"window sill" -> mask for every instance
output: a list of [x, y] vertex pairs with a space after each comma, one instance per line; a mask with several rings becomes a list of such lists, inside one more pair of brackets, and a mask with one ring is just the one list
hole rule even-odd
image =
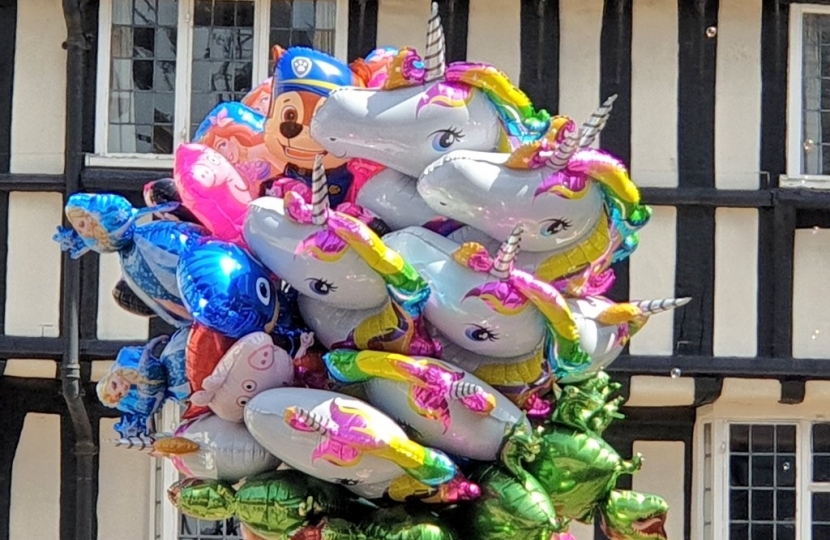
[[171, 155], [141, 155], [135, 154], [113, 155], [105, 155], [87, 154], [85, 160], [86, 167], [117, 168], [152, 169], [169, 170], [173, 168], [175, 158]]
[[779, 178], [779, 188], [797, 188], [821, 190], [830, 190], [830, 176], [820, 175], [809, 175], [793, 176], [781, 175]]

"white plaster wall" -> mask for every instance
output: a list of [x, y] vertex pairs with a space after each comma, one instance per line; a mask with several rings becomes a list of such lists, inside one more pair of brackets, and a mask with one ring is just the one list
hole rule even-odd
[[377, 46], [387, 46], [402, 47], [407, 46], [416, 48], [420, 53], [424, 54], [427, 25], [430, 13], [431, 2], [425, 1], [400, 0], [379, 0], [378, 13]]
[[122, 340], [147, 339], [149, 331], [149, 319], [129, 313], [117, 304], [112, 295], [113, 288], [122, 277], [122, 273], [119, 258], [116, 254], [105, 254], [99, 258], [98, 322], [98, 338], [103, 339], [117, 339]]
[[60, 457], [61, 453], [60, 416], [31, 413], [26, 416], [14, 460], [12, 472], [10, 522], [10, 540], [50, 540], [59, 538], [60, 510]]
[[[600, 41], [602, 10], [603, 6], [602, 2], [586, 2], [582, 0], [560, 0], [560, 27], [559, 58], [560, 82], [559, 111], [550, 111], [571, 117], [580, 125], [589, 118], [590, 114], [609, 96], [600, 96]], [[599, 143], [595, 140], [594, 147]]]
[[684, 539], [684, 503], [685, 499], [684, 478], [685, 465], [684, 460], [685, 443], [677, 441], [636, 441], [633, 446], [633, 452], [643, 454], [644, 462], [642, 469], [633, 475], [632, 484], [632, 489], [639, 492], [656, 494], [666, 499], [669, 506], [669, 511], [666, 523], [667, 539]]
[[830, 273], [830, 229], [817, 229], [797, 230], [795, 237], [794, 256], [793, 309], [793, 332], [792, 343], [794, 356], [800, 358], [830, 358], [830, 319], [827, 315], [827, 310], [830, 305], [830, 282], [827, 277]]
[[[512, 7], [500, 0], [471, 0], [469, 10], [467, 48], [467, 57], [468, 61], [490, 63], [505, 73], [516, 86], [519, 82], [521, 54], [520, 13], [519, 5]], [[413, 27], [424, 26], [425, 23], [413, 21]], [[416, 42], [418, 48], [423, 47]]]
[[[650, 223], [640, 233], [640, 245], [631, 257], [629, 266], [630, 298], [634, 300], [641, 300], [673, 297], [675, 284], [676, 220], [676, 210], [671, 207], [655, 207]], [[630, 350], [632, 354], [655, 355], [671, 355], [673, 351], [673, 313], [669, 311], [652, 316], [644, 327], [631, 339]]]
[[631, 162], [630, 166], [632, 179], [640, 186], [659, 187], [672, 187], [677, 185], [677, 129], [678, 63], [678, 24], [676, 0], [638, 0], [633, 3], [632, 42]]
[[58, 337], [59, 331], [61, 252], [58, 244], [51, 239], [62, 219], [62, 195], [57, 193], [34, 193], [12, 192], [9, 199], [9, 231], [7, 269], [7, 287], [5, 333], [9, 335]]
[[631, 378], [630, 394], [625, 406], [638, 407], [648, 406], [652, 407], [685, 406], [691, 405], [694, 401], [695, 383], [693, 377], [685, 377], [681, 376], [674, 378], [667, 376], [635, 376]]
[[61, 173], [63, 169], [65, 106], [65, 52], [61, 47], [66, 35], [61, 0], [27, 0], [18, 2], [18, 21], [15, 50], [15, 74], [12, 116], [11, 157], [11, 173]]
[[97, 511], [99, 540], [145, 540], [152, 537], [150, 533], [153, 524], [150, 492], [153, 469], [153, 460], [148, 454], [116, 447], [108, 441], [117, 437], [113, 429], [116, 419], [102, 419], [100, 423], [99, 488]]
[[716, 210], [715, 255], [714, 354], [718, 356], [731, 356], [750, 357], [755, 356], [757, 348], [757, 303], [758, 287], [757, 278], [758, 256], [758, 212], [753, 209], [735, 209], [721, 208]]
[[716, 116], [715, 134], [716, 150], [715, 156], [716, 174], [716, 186], [721, 189], [757, 189], [759, 182], [760, 130], [761, 122], [761, 67], [760, 54], [761, 18], [761, 0], [721, 0], [719, 4], [717, 35], [717, 59], [715, 112]]
[[32, 359], [31, 360], [23, 359], [8, 359], [5, 368], [1, 376], [14, 377], [39, 378], [54, 379], [57, 375], [57, 363], [53, 361]]

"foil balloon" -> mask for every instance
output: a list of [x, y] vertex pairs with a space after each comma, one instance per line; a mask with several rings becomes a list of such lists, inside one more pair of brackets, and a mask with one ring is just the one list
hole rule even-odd
[[79, 193], [69, 197], [65, 207], [65, 212], [72, 229], [59, 227], [53, 239], [75, 259], [90, 251], [101, 253], [118, 253], [125, 282], [144, 304], [153, 310], [162, 320], [176, 327], [187, 326], [192, 323], [192, 318], [184, 306], [175, 276], [177, 264], [182, 253], [193, 242], [206, 236], [207, 231], [195, 224], [160, 221], [137, 225], [135, 221], [159, 208], [137, 210], [122, 196], [110, 194], [89, 194]]
[[599, 507], [600, 523], [603, 532], [609, 540], [666, 540], [665, 523], [668, 510], [668, 505], [662, 497], [630, 491], [612, 490], [606, 502]]
[[480, 379], [452, 365], [430, 358], [414, 358], [392, 353], [367, 351], [334, 350], [324, 356], [332, 377], [344, 383], [363, 382], [370, 402], [401, 424], [410, 427], [419, 442], [462, 457], [478, 460], [496, 460], [507, 436], [519, 423], [529, 431], [530, 425], [525, 416], [515, 405]]
[[[218, 363], [211, 374], [202, 380], [202, 389], [192, 393], [191, 402], [198, 406], [208, 406], [218, 417], [231, 422], [242, 422], [244, 408], [250, 399], [258, 393], [269, 389], [292, 384], [294, 380], [294, 366], [292, 357], [283, 349], [273, 344], [272, 337], [263, 332], [255, 332], [243, 337], [232, 346]], [[313, 336], [305, 333], [303, 347], [297, 356], [304, 356], [308, 347], [313, 344]]]
[[[327, 347], [372, 348], [412, 354], [435, 354], [436, 348], [423, 323], [422, 308], [429, 294], [428, 284], [399, 254], [388, 248], [366, 223], [346, 213], [330, 210], [326, 187], [326, 180], [321, 161], [317, 160], [313, 182], [314, 192], [312, 204], [307, 204], [293, 193], [287, 193], [285, 200], [265, 197], [252, 203], [245, 224], [244, 237], [253, 252], [266, 266], [279, 275], [305, 298], [300, 298], [300, 309], [304, 318]], [[339, 324], [333, 325], [326, 314], [334, 315]]]
[[590, 523], [595, 511], [608, 497], [619, 476], [637, 472], [643, 465], [639, 453], [630, 460], [624, 460], [600, 435], [615, 419], [622, 418], [618, 411], [623, 398], [610, 398], [620, 385], [609, 382], [607, 375], [602, 373], [589, 380], [574, 386], [565, 388], [559, 397], [556, 410], [550, 423], [543, 428], [540, 439], [538, 457], [524, 466], [539, 482], [551, 498], [558, 515], [565, 518]]
[[[281, 173], [286, 164], [276, 160], [266, 148], [264, 138], [265, 113], [259, 113], [239, 102], [225, 102], [216, 106], [206, 117], [200, 125], [193, 137], [193, 142], [207, 146], [219, 152], [239, 173], [249, 186], [253, 187]], [[255, 194], [259, 194], [259, 186], [252, 190]]]
[[646, 300], [616, 303], [605, 297], [593, 296], [566, 298], [566, 300], [576, 323], [581, 346], [591, 359], [588, 363], [578, 363], [573, 365], [551, 353], [547, 356], [552, 359], [554, 375], [558, 383], [565, 384], [579, 382], [595, 375], [608, 366], [620, 355], [632, 336], [639, 332], [652, 315], [672, 310], [688, 303], [691, 298]]
[[515, 268], [512, 263], [519, 250], [521, 228], [516, 229], [492, 258], [481, 245], [472, 243], [460, 245], [435, 233], [419, 228], [409, 228], [386, 235], [384, 241], [403, 256], [429, 283], [432, 291], [425, 308], [426, 319], [436, 330], [445, 350], [442, 358], [477, 376], [535, 414], [546, 415], [550, 410], [550, 405], [531, 397], [546, 392], [550, 383], [550, 369], [542, 358], [543, 345], [552, 335], [554, 342], [553, 353], [573, 365], [587, 364], [589, 360], [582, 349], [574, 319], [564, 299], [551, 285]]
[[237, 339], [247, 334], [258, 331], [271, 332], [275, 327], [280, 307], [278, 300], [279, 285], [272, 275], [245, 251], [235, 245], [217, 240], [207, 240], [191, 247], [181, 258], [178, 265], [177, 278], [184, 300], [193, 319], [197, 322], [226, 336]]
[[[99, 380], [96, 386], [98, 398], [105, 406], [119, 410], [122, 414], [120, 421], [114, 425], [115, 431], [124, 439], [149, 437], [155, 431], [154, 416], [168, 398], [178, 398], [182, 396], [168, 392], [171, 386], [166, 367], [153, 350], [168, 342], [167, 336], [161, 336], [152, 340], [142, 347], [125, 347], [120, 350], [115, 361], [106, 375]], [[173, 389], [181, 390], [177, 384]]]
[[[154, 212], [154, 216], [159, 219], [174, 221], [182, 221], [190, 223], [200, 224], [199, 220], [186, 208], [180, 204], [181, 200], [176, 185], [175, 180], [171, 178], [163, 178], [146, 183], [143, 189], [143, 199], [148, 208], [159, 207], [161, 211]], [[172, 207], [172, 203], [178, 203]]]
[[240, 101], [240, 103], [255, 112], [261, 115], [267, 115], [270, 109], [271, 97], [273, 90], [273, 85], [274, 81], [273, 77], [269, 77], [246, 94]]
[[[195, 322], [191, 327], [188, 337], [186, 352], [186, 372], [192, 391], [196, 393], [202, 389], [203, 380], [211, 374], [221, 359], [234, 344], [234, 340]], [[210, 412], [210, 408], [197, 406], [191, 402], [182, 417], [188, 419]]]
[[120, 307], [131, 314], [143, 317], [152, 317], [156, 316], [155, 311], [145, 304], [137, 294], [131, 289], [129, 285], [124, 279], [120, 279], [116, 284], [112, 291], [113, 298]]
[[167, 394], [173, 399], [180, 403], [184, 403], [191, 395], [191, 389], [186, 370], [186, 354], [189, 331], [189, 328], [185, 327], [177, 330], [170, 338], [159, 355], [159, 359], [165, 370], [167, 378]]
[[310, 126], [312, 119], [332, 91], [338, 87], [363, 84], [346, 64], [323, 52], [301, 47], [291, 47], [282, 54], [275, 66], [275, 79], [271, 110], [265, 122], [265, 143], [273, 159], [286, 164], [283, 177], [310, 186], [315, 159], [321, 158], [329, 180], [328, 192], [335, 207], [352, 197], [353, 176], [347, 165], [347, 159], [326, 151], [310, 135]]
[[280, 465], [280, 461], [260, 445], [250, 434], [241, 423], [229, 422], [213, 415], [208, 415], [183, 422], [170, 437], [157, 438], [152, 444], [153, 455], [168, 458], [179, 472], [187, 477], [206, 478], [236, 482], [243, 478], [275, 469]]
[[255, 533], [266, 538], [293, 538], [298, 531], [325, 518], [352, 517], [360, 515], [370, 508], [357, 502], [356, 497], [341, 487], [327, 483], [294, 470], [279, 470], [249, 479], [236, 491], [227, 482], [197, 478], [181, 480], [168, 489], [168, 497], [175, 507], [184, 514], [198, 519], [223, 520], [235, 517]]
[[260, 393], [250, 400], [245, 410], [245, 423], [253, 436], [266, 448], [292, 467], [305, 473], [330, 482], [346, 484], [352, 492], [368, 498], [378, 498], [385, 494], [395, 500], [417, 498], [429, 502], [449, 502], [473, 498], [478, 494], [478, 487], [467, 482], [445, 454], [422, 446], [409, 439], [404, 432], [393, 420], [364, 402], [335, 393], [321, 390], [286, 388], [277, 388]]
[[332, 92], [328, 100], [319, 107], [312, 120], [311, 135], [333, 155], [368, 159], [416, 178], [434, 160], [452, 150], [463, 149], [489, 151], [508, 146], [513, 141], [520, 142], [540, 137], [548, 128], [548, 115], [534, 111], [527, 96], [515, 87], [502, 72], [489, 65], [458, 62], [446, 67], [443, 32], [435, 5], [428, 26], [427, 47], [422, 60], [413, 49], [403, 48], [394, 59], [383, 89], [340, 88]]
[[242, 176], [222, 154], [204, 145], [191, 143], [180, 145], [176, 150], [174, 166], [174, 178], [182, 202], [216, 238], [232, 242], [239, 242], [241, 238], [241, 227], [248, 204], [259, 195], [259, 187]]

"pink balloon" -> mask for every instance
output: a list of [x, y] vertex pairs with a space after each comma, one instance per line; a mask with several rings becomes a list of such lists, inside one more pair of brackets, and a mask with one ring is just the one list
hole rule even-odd
[[241, 231], [248, 204], [258, 196], [258, 188], [249, 184], [227, 159], [218, 152], [204, 145], [191, 143], [179, 146], [176, 152], [174, 166], [174, 179], [183, 204], [188, 209], [219, 239], [238, 244], [243, 244]]

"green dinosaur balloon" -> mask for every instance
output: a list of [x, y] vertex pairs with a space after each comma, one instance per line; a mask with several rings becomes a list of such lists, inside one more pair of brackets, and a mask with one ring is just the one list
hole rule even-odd
[[256, 534], [269, 538], [278, 538], [282, 535], [294, 533], [303, 527], [315, 522], [322, 516], [345, 517], [361, 510], [367, 511], [368, 507], [357, 502], [354, 495], [336, 485], [319, 480], [294, 470], [283, 470], [247, 481], [236, 493], [226, 482], [200, 479], [187, 479], [173, 485], [168, 491], [171, 502], [184, 514], [203, 520], [222, 520], [235, 516]]
[[270, 540], [455, 540], [451, 529], [430, 513], [411, 513], [401, 506], [390, 509], [381, 509], [358, 502], [354, 495], [338, 486], [318, 480], [295, 470], [286, 470], [273, 473], [247, 481], [236, 493], [228, 483], [214, 480], [187, 479], [173, 485], [168, 491], [171, 502], [184, 514], [204, 520], [223, 520], [235, 516], [254, 534]]
[[665, 522], [668, 510], [668, 506], [665, 500], [659, 496], [628, 491], [613, 490], [610, 494], [604, 505], [599, 506], [602, 530], [609, 540], [645, 540], [666, 539]]
[[638, 454], [630, 462], [623, 460], [613, 448], [593, 432], [580, 432], [566, 426], [554, 425], [544, 429], [541, 439], [541, 450], [538, 458], [527, 464], [527, 470], [536, 477], [550, 497], [558, 515], [566, 518], [589, 522], [596, 505], [607, 497], [620, 475], [635, 473], [641, 466], [641, 459]]
[[620, 384], [611, 382], [606, 372], [599, 372], [591, 378], [576, 384], [563, 386], [557, 401], [557, 405], [551, 417], [551, 422], [564, 424], [581, 431], [592, 431], [597, 434], [601, 434], [614, 420], [624, 418], [618, 411], [624, 399], [620, 397], [610, 400], [610, 396], [620, 388]]

